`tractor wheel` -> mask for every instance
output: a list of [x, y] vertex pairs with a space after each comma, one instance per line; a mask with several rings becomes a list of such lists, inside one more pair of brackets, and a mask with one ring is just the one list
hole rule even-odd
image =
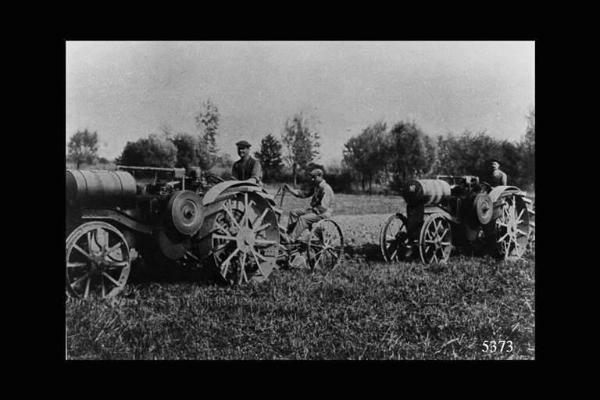
[[393, 262], [403, 260], [410, 245], [407, 228], [407, 220], [405, 216], [399, 213], [390, 216], [380, 231], [380, 247], [383, 257], [386, 262]]
[[529, 213], [523, 197], [512, 194], [501, 197], [494, 228], [494, 237], [497, 254], [506, 260], [516, 260], [521, 259], [525, 252], [529, 241], [530, 228], [529, 221]]
[[527, 204], [527, 208], [529, 217], [529, 227], [528, 240], [526, 250], [526, 254], [530, 254], [531, 256], [535, 257], [535, 203], [531, 200], [526, 198], [525, 200]]
[[85, 298], [96, 296], [103, 298], [113, 297], [124, 289], [130, 272], [131, 266], [129, 247], [124, 235], [114, 226], [105, 222], [93, 221], [78, 226], [69, 236], [66, 241], [66, 286], [67, 294], [72, 297]]
[[208, 261], [221, 280], [232, 285], [242, 285], [251, 281], [262, 282], [268, 278], [276, 264], [279, 248], [279, 228], [275, 211], [266, 199], [253, 192], [241, 192], [232, 194], [229, 198], [217, 202], [211, 205], [199, 234], [203, 238], [196, 249], [196, 256], [204, 258], [208, 254]]
[[307, 242], [307, 259], [309, 267], [313, 272], [317, 270], [324, 271], [330, 271], [334, 269], [341, 263], [344, 253], [344, 240], [342, 231], [338, 224], [331, 219], [324, 219], [313, 224]]
[[435, 213], [428, 216], [425, 220], [421, 229], [419, 243], [419, 251], [422, 262], [428, 264], [432, 262], [446, 263], [449, 258], [452, 251], [452, 231], [450, 221], [440, 213]]

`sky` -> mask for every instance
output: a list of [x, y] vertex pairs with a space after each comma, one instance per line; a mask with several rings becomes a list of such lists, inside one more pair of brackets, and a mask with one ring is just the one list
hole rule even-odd
[[389, 128], [399, 121], [413, 121], [430, 136], [483, 131], [496, 138], [517, 141], [524, 135], [527, 124], [525, 116], [535, 105], [535, 41], [416, 42], [373, 41], [243, 42], [239, 41], [177, 42], [67, 41], [66, 46], [66, 141], [79, 130], [87, 129], [98, 133], [100, 143], [98, 155], [110, 159], [120, 155], [126, 143], [159, 132], [164, 125], [177, 132], [197, 133], [193, 119], [207, 99], [218, 106], [221, 118], [217, 143], [221, 150], [237, 159], [235, 142], [245, 138], [253, 145], [252, 152], [259, 149], [261, 139], [269, 133], [280, 139], [286, 119], [301, 111], [311, 118], [321, 137], [321, 163], [326, 164], [342, 161], [344, 142], [378, 120], [386, 122]]

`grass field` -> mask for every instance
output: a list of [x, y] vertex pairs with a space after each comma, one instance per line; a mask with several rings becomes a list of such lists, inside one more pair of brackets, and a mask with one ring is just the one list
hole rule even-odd
[[[343, 227], [348, 247], [348, 257], [339, 268], [327, 276], [312, 274], [303, 269], [275, 270], [266, 283], [236, 289], [184, 280], [172, 281], [131, 282], [120, 296], [109, 301], [68, 299], [66, 304], [67, 354], [68, 359], [415, 359], [535, 359], [534, 318], [535, 263], [532, 259], [509, 264], [489, 258], [453, 257], [448, 264], [427, 266], [416, 263], [384, 264], [377, 248], [378, 231], [389, 213], [398, 209], [401, 197], [336, 195], [336, 219]], [[484, 353], [483, 341], [511, 340], [512, 349], [492, 354]], [[293, 207], [296, 200], [286, 196], [285, 210]], [[304, 207], [306, 200], [296, 203]]]

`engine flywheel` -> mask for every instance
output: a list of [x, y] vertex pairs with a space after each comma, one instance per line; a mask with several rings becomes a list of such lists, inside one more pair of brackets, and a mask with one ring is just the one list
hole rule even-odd
[[195, 192], [187, 191], [179, 191], [173, 194], [168, 203], [167, 208], [168, 217], [172, 226], [181, 234], [188, 236], [194, 235], [200, 228], [203, 222], [202, 202], [200, 197]]

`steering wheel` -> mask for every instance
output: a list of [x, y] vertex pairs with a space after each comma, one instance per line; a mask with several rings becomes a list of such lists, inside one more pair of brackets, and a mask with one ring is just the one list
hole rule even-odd
[[206, 176], [207, 180], [209, 180], [212, 182], [210, 183], [218, 182], [216, 183], [224, 182], [224, 179], [217, 175], [212, 173], [207, 173]]

